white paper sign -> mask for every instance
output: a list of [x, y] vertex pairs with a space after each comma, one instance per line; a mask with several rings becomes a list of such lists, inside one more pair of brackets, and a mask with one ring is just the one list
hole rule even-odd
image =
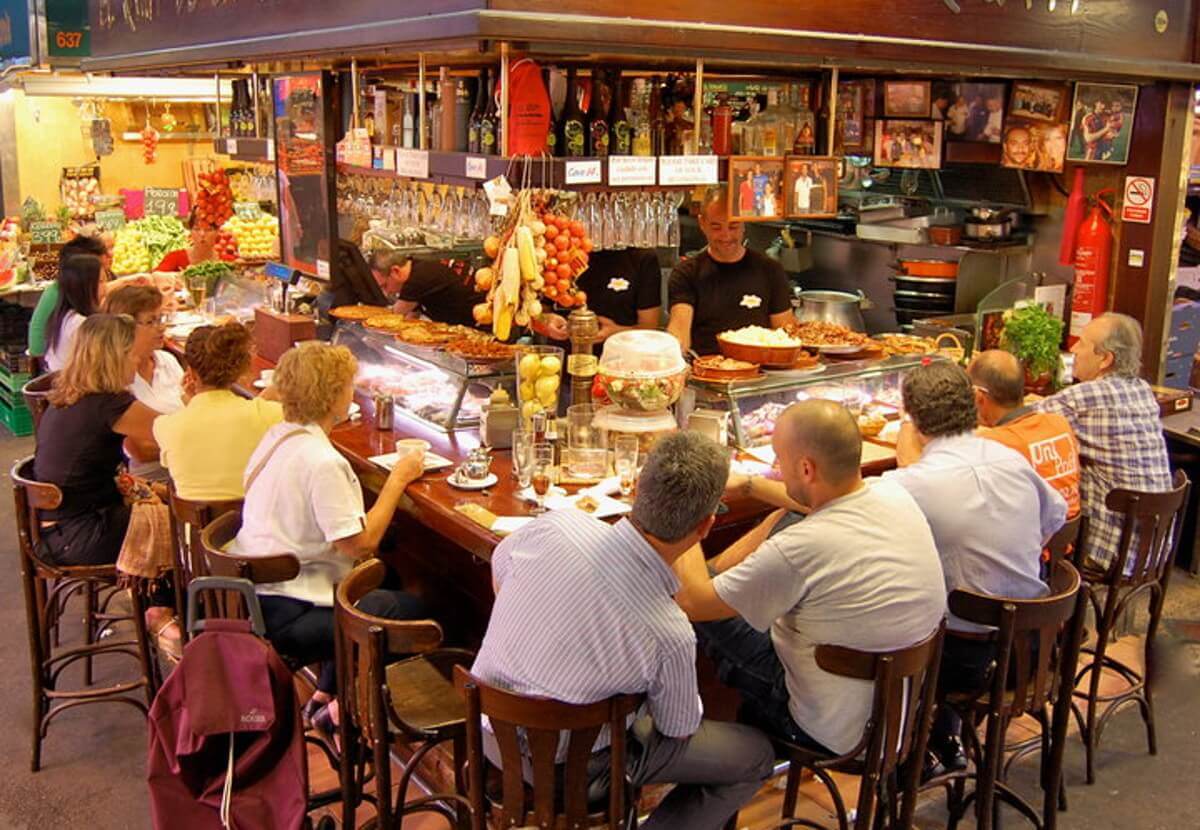
[[601, 160], [596, 159], [581, 161], [566, 161], [565, 166], [565, 184], [569, 185], [588, 184], [597, 184], [602, 181]]
[[395, 171], [396, 167], [396, 157], [395, 153], [385, 150], [381, 155], [382, 165], [382, 169], [386, 171]]
[[656, 184], [656, 176], [658, 161], [656, 157], [650, 156], [609, 156], [608, 182], [609, 186], [652, 186]]
[[272, 161], [275, 159], [275, 144], [274, 140], [267, 140], [267, 160]]
[[465, 162], [465, 173], [466, 177], [476, 179], [487, 179], [487, 161], [485, 157], [475, 156], [467, 156]]
[[659, 158], [659, 184], [666, 186], [675, 185], [696, 185], [717, 184], [719, 175], [717, 155], [698, 156], [664, 156]]
[[322, 279], [330, 279], [330, 265], [328, 261], [323, 259], [316, 259], [317, 276]]
[[232, 156], [238, 154], [238, 144], [237, 139], [227, 139], [226, 148], [226, 154]]
[[[429, 175], [429, 151], [401, 148], [396, 150], [395, 157], [396, 171], [398, 175], [412, 178], [427, 179]], [[469, 174], [469, 162], [468, 158], [468, 176]]]

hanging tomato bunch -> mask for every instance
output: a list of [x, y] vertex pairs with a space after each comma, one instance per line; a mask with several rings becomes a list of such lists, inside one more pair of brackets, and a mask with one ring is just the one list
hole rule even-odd
[[545, 256], [535, 251], [535, 255], [541, 266], [543, 279], [542, 296], [566, 308], [586, 304], [586, 294], [575, 287], [575, 280], [586, 270], [593, 245], [582, 223], [564, 215], [545, 212], [538, 221], [531, 222], [535, 245], [541, 239], [541, 250]]
[[141, 134], [142, 138], [144, 163], [148, 165], [156, 163], [156, 156], [159, 139], [159, 134], [157, 130], [151, 126], [147, 125], [143, 130]]

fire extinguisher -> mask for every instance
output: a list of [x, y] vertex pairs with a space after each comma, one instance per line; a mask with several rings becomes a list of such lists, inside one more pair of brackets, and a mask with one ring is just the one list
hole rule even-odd
[[1075, 236], [1074, 266], [1075, 270], [1069, 342], [1072, 346], [1086, 325], [1095, 317], [1106, 311], [1113, 237], [1110, 222], [1114, 210], [1102, 197], [1107, 194], [1115, 198], [1113, 189], [1103, 189], [1095, 194], [1089, 211], [1079, 226]]

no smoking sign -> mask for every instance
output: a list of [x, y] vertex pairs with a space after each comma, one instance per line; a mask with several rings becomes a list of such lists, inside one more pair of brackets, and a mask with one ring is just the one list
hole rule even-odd
[[1152, 222], [1153, 201], [1155, 185], [1155, 179], [1151, 177], [1137, 176], [1127, 176], [1125, 181], [1124, 196], [1121, 214], [1122, 221], [1137, 223], [1148, 224]]

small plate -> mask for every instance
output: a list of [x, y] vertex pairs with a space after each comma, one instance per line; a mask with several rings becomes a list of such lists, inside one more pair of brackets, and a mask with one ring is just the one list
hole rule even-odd
[[819, 352], [829, 354], [853, 354], [864, 350], [867, 346], [863, 345], [841, 344], [843, 345], [826, 345], [806, 344], [810, 348], [816, 348]]
[[446, 478], [447, 483], [458, 489], [470, 491], [476, 491], [485, 489], [493, 486], [498, 483], [498, 478], [496, 474], [491, 473], [485, 478], [477, 482], [466, 480], [461, 480], [457, 471]]
[[269, 384], [265, 381], [261, 379], [257, 379], [252, 382], [253, 387], [260, 390], [264, 390], [268, 388]]

